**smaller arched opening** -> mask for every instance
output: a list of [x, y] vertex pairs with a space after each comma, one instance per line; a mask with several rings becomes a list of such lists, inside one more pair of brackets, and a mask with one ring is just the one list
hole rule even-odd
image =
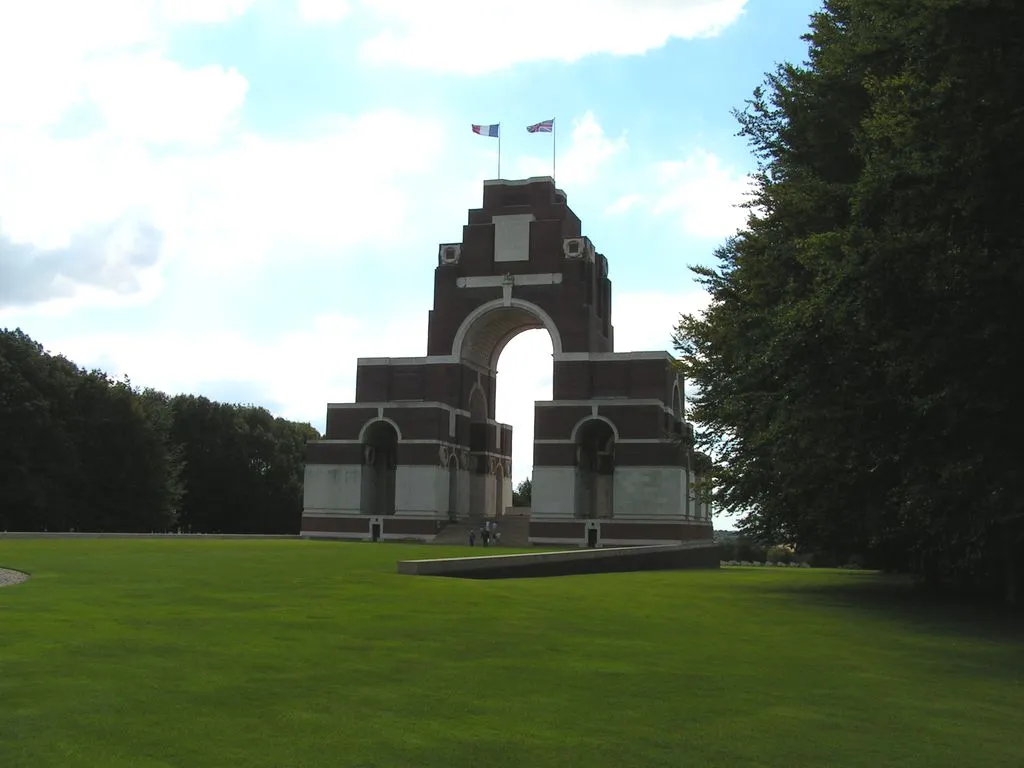
[[394, 424], [387, 420], [379, 419], [370, 422], [362, 429], [361, 436], [363, 458], [361, 494], [361, 509], [363, 513], [373, 515], [390, 515], [395, 513], [395, 490], [396, 486], [398, 431]]
[[576, 452], [575, 515], [581, 518], [611, 518], [613, 513], [614, 463], [615, 431], [613, 425], [604, 418], [590, 418], [578, 425], [574, 431], [574, 439]]
[[675, 417], [680, 420], [684, 420], [684, 413], [681, 392], [681, 387], [678, 380], [673, 384], [671, 408]]

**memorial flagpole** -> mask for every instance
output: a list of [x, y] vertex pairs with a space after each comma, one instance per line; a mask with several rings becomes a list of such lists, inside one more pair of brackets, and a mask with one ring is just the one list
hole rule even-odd
[[500, 180], [501, 174], [501, 142], [500, 123], [487, 125], [471, 124], [471, 128], [474, 134], [490, 137], [498, 138], [498, 177]]
[[552, 134], [552, 178], [554, 181], [556, 170], [556, 149], [555, 126], [555, 118], [527, 126], [526, 130], [530, 133], [537, 133], [548, 132]]

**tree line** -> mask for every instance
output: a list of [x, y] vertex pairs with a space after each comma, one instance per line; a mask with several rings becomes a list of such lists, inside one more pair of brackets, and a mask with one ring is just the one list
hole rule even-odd
[[519, 483], [513, 490], [513, 507], [532, 507], [532, 478], [526, 478]]
[[1017, 0], [829, 0], [811, 19], [806, 63], [778, 65], [735, 117], [759, 161], [746, 226], [718, 249], [716, 266], [692, 268], [712, 297], [706, 313], [683, 316], [674, 336], [684, 373], [695, 386], [691, 414], [699, 426], [698, 443], [716, 458], [712, 496], [720, 509], [741, 515], [740, 531], [754, 539], [825, 552], [840, 562], [855, 553], [879, 567], [916, 573], [930, 585], [999, 592], [1014, 603], [1024, 560], [1024, 481], [1017, 377], [1024, 366], [1024, 232], [1019, 221], [1024, 205], [1024, 77], [1024, 6]]
[[276, 418], [263, 408], [221, 403], [190, 395], [171, 396], [152, 389], [140, 389], [97, 370], [86, 371], [61, 356], [51, 355], [21, 330], [0, 330], [0, 531], [160, 532], [297, 534], [301, 523], [304, 444], [320, 436], [312, 426]]

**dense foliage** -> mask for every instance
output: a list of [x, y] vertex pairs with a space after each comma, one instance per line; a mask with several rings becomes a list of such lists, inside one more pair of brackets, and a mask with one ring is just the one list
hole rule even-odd
[[303, 445], [319, 435], [311, 426], [273, 418], [265, 409], [218, 403], [193, 395], [171, 397], [153, 390], [138, 390], [126, 381], [114, 381], [100, 371], [84, 371], [62, 357], [52, 356], [20, 330], [0, 332], [0, 530], [35, 531], [82, 531], [234, 533], [298, 533], [301, 516]]
[[1024, 8], [1018, 0], [829, 0], [812, 19], [807, 63], [780, 65], [736, 117], [760, 162], [747, 226], [719, 249], [717, 268], [694, 268], [713, 299], [705, 315], [683, 317], [675, 336], [685, 372], [697, 387], [692, 405], [701, 444], [717, 458], [714, 498], [722, 510], [742, 513], [741, 530], [760, 539], [833, 553], [837, 559], [859, 552], [878, 565], [918, 572], [931, 582], [981, 587], [1001, 585], [1012, 602], [1024, 554], [1024, 476], [1014, 397], [1016, 371], [1024, 369], [1024, 268], [1020, 219], [1024, 196], [1018, 177], [1024, 164]]
[[528, 478], [520, 482], [513, 491], [513, 506], [518, 507], [530, 507], [532, 504], [532, 480]]

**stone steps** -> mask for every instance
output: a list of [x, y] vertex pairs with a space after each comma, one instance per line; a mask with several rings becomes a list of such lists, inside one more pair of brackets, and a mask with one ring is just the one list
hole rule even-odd
[[[433, 544], [469, 546], [469, 532], [471, 528], [477, 528], [477, 534], [474, 549], [483, 548], [481, 542], [479, 531], [483, 524], [482, 520], [451, 522], [433, 539]], [[529, 517], [508, 517], [499, 523], [499, 529], [501, 533], [501, 541], [498, 548], [525, 548], [530, 546], [528, 539], [529, 533]]]

